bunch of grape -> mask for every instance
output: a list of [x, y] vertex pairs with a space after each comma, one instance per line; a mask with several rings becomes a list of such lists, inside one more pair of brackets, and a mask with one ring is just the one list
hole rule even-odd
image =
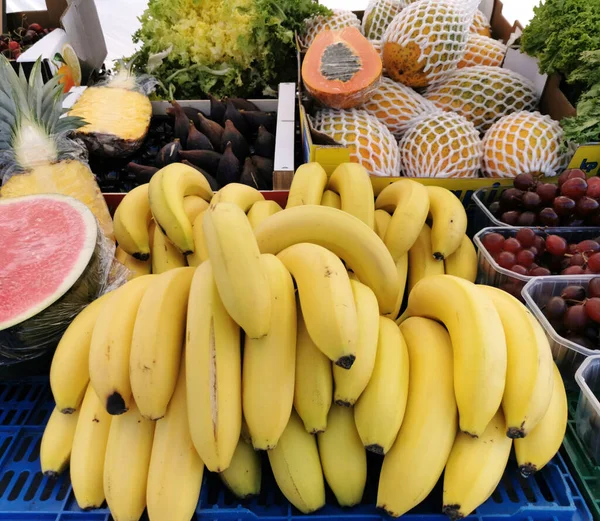
[[502, 193], [499, 200], [491, 204], [489, 209], [496, 218], [505, 223], [512, 226], [600, 226], [600, 177], [587, 178], [585, 171], [573, 169], [564, 171], [558, 178], [558, 184], [540, 182], [530, 174], [521, 174], [514, 178], [514, 188], [509, 188]]
[[585, 287], [578, 285], [565, 286], [560, 296], [555, 296], [549, 299], [542, 310], [557, 333], [566, 338], [589, 349], [597, 349], [600, 345], [600, 276], [590, 280], [586, 291]]

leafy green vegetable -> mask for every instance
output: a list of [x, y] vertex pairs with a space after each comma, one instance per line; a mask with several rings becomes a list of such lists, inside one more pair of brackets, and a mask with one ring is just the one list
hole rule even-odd
[[296, 81], [296, 65], [294, 31], [302, 29], [304, 19], [320, 14], [330, 14], [329, 10], [309, 0], [150, 0], [148, 7], [140, 19], [143, 24], [133, 40], [142, 43], [136, 62], [138, 70], [152, 73], [160, 82], [163, 96], [173, 96], [183, 99], [201, 98], [208, 92], [218, 97], [234, 96], [249, 97], [282, 81]]

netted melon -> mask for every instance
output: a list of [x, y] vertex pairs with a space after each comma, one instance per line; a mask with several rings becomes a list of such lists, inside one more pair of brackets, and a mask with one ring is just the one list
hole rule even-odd
[[478, 9], [475, 12], [470, 30], [471, 33], [475, 33], [483, 36], [490, 37], [491, 35], [491, 29], [490, 24], [487, 18], [483, 12]]
[[458, 65], [458, 68], [478, 66], [478, 65], [491, 66], [501, 66], [506, 53], [506, 45], [500, 41], [474, 33], [469, 35], [464, 56]]
[[382, 176], [397, 176], [399, 171], [398, 146], [393, 136], [384, 124], [364, 110], [351, 109], [344, 110], [325, 109], [317, 112], [313, 120], [313, 125], [316, 130], [329, 136], [339, 143], [349, 147], [352, 161], [362, 164], [370, 174]]
[[441, 177], [445, 178], [454, 177], [477, 177], [481, 166], [482, 144], [477, 131], [472, 124], [460, 115], [453, 113], [438, 112], [421, 117], [413, 126], [407, 130], [399, 144], [401, 168], [403, 175], [410, 177]]
[[361, 23], [357, 16], [350, 10], [332, 9], [332, 15], [328, 16], [320, 15], [304, 20], [304, 31], [299, 35], [299, 39], [302, 46], [306, 48], [310, 46], [319, 33], [325, 30], [340, 30], [346, 27], [352, 26], [361, 29]]
[[561, 145], [563, 138], [563, 132], [560, 124], [549, 116], [534, 112], [522, 111], [505, 116], [497, 121], [486, 133], [483, 140], [483, 172], [486, 177], [514, 177], [522, 173], [542, 174], [550, 177], [567, 166], [571, 156], [571, 152], [561, 153]]
[[528, 79], [513, 71], [499, 67], [475, 66], [456, 70], [441, 81], [427, 90], [425, 97], [443, 110], [456, 112], [471, 121], [480, 132], [485, 132], [492, 124], [503, 116], [521, 110], [532, 110], [537, 106], [538, 97], [533, 85]]
[[402, 9], [409, 3], [404, 0], [371, 0], [365, 10], [362, 23], [362, 30], [364, 35], [371, 40], [380, 40], [395, 16], [400, 13]]
[[388, 78], [383, 78], [377, 89], [373, 92], [369, 99], [361, 108], [365, 110], [374, 116], [385, 125], [396, 138], [400, 139], [413, 120], [420, 115], [431, 112], [440, 111], [435, 105], [424, 98], [412, 89]]

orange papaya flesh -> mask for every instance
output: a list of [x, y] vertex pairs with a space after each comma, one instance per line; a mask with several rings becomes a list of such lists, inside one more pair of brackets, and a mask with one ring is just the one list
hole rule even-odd
[[327, 30], [320, 33], [309, 48], [304, 59], [302, 67], [302, 77], [306, 90], [315, 98], [325, 105], [337, 109], [353, 108], [365, 102], [376, 87], [380, 79], [382, 71], [382, 62], [379, 55], [371, 43], [354, 27], [347, 27], [338, 31]]

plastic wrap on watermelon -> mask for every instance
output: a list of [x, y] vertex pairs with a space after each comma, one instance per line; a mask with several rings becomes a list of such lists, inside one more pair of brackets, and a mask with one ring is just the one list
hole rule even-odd
[[55, 348], [63, 333], [70, 323], [89, 303], [126, 282], [129, 271], [114, 261], [115, 244], [102, 233], [97, 220], [87, 206], [76, 199], [56, 194], [42, 194], [0, 200], [0, 365], [9, 365], [38, 357]]

